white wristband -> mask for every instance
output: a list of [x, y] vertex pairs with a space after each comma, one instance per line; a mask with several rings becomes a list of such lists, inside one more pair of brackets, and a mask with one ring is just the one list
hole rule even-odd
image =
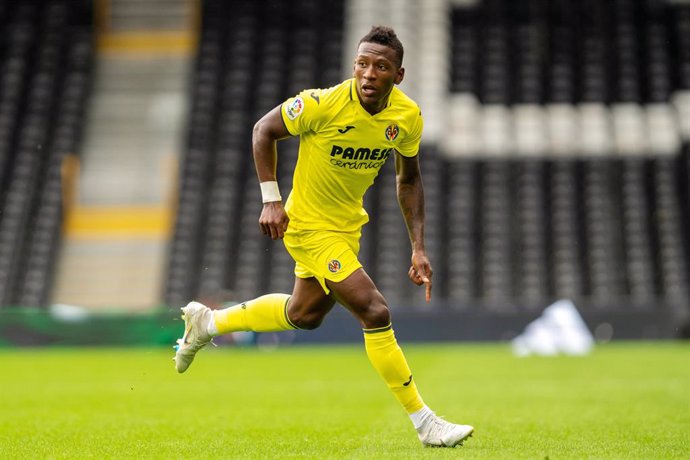
[[277, 181], [268, 181], [262, 182], [260, 184], [262, 195], [262, 199], [263, 203], [280, 201], [282, 200], [279, 189]]

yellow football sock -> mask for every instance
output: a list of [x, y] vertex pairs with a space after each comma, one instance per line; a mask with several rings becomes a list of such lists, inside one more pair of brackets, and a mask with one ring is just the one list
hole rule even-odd
[[412, 374], [402, 351], [397, 342], [391, 325], [386, 327], [373, 329], [363, 329], [366, 352], [373, 366], [381, 376], [408, 414], [418, 411], [424, 407], [424, 403], [412, 378]]
[[214, 311], [214, 321], [219, 334], [241, 331], [270, 332], [297, 329], [289, 320], [287, 310], [290, 295], [276, 293], [262, 296], [250, 301], [221, 310]]

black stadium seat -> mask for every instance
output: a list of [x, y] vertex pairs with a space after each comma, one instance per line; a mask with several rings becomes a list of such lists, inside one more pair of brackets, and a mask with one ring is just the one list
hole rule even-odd
[[0, 306], [43, 306], [48, 303], [62, 222], [62, 188], [60, 172], [65, 155], [78, 153], [85, 104], [91, 77], [92, 55], [91, 9], [89, 3], [61, 0], [5, 2], [0, 10], [0, 276]]

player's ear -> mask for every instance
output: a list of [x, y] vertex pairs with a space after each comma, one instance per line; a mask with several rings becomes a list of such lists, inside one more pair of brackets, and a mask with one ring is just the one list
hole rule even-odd
[[402, 67], [398, 69], [394, 82], [397, 86], [398, 85], [403, 81], [405, 71], [406, 70]]

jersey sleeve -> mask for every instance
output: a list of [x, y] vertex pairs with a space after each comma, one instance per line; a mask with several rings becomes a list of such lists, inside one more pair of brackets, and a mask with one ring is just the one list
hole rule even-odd
[[287, 129], [294, 136], [310, 131], [317, 131], [323, 122], [324, 116], [326, 111], [321, 96], [322, 91], [317, 89], [309, 89], [301, 92], [296, 96], [288, 99], [281, 105], [281, 115]]
[[400, 143], [397, 149], [400, 154], [406, 157], [413, 157], [418, 154], [423, 128], [423, 119], [420, 111], [417, 107], [416, 113], [412, 121], [410, 130], [404, 139]]

